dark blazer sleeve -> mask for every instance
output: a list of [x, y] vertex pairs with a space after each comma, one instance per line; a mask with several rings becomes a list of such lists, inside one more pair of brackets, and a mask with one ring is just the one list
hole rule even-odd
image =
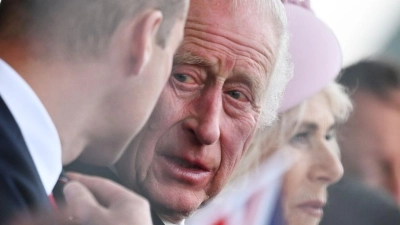
[[46, 193], [28, 149], [18, 126], [9, 110], [2, 99], [0, 97], [0, 185], [0, 224], [4, 224], [16, 215], [24, 214], [29, 215], [35, 210], [50, 211], [51, 209]]

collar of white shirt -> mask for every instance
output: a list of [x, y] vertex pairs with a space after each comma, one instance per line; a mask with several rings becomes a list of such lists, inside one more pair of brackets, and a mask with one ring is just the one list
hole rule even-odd
[[182, 220], [182, 221], [176, 224], [175, 224], [168, 222], [164, 221], [162, 222], [166, 225], [184, 225], [184, 221], [186, 220]]
[[36, 94], [20, 75], [10, 66], [0, 58], [0, 95], [11, 112], [19, 127], [31, 155], [47, 194], [51, 193], [55, 185], [62, 170], [62, 159], [60, 139], [55, 126], [45, 108]]

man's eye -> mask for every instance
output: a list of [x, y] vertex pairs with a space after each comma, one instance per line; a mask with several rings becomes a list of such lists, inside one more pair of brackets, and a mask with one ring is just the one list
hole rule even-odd
[[173, 74], [173, 77], [178, 81], [182, 83], [191, 83], [189, 84], [195, 83], [195, 80], [191, 77], [189, 75], [183, 74]]
[[239, 91], [234, 90], [232, 91], [228, 91], [227, 94], [231, 97], [238, 100], [243, 101], [249, 101], [249, 100], [243, 93]]

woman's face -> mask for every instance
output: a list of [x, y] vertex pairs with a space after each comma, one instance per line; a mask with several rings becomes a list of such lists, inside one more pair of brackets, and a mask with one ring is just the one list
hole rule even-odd
[[339, 154], [335, 137], [335, 120], [329, 106], [326, 98], [322, 95], [316, 95], [310, 99], [301, 121], [298, 121], [300, 125], [298, 131], [289, 140], [284, 147], [298, 156], [292, 168], [286, 174], [284, 179], [283, 196], [284, 215], [288, 225], [315, 225], [319, 223], [323, 214], [323, 208], [327, 199], [327, 187], [342, 177], [343, 173], [343, 168], [339, 158]]

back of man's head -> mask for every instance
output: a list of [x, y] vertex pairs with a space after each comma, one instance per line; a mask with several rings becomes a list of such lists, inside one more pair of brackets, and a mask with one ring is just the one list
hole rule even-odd
[[362, 180], [372, 187], [380, 189], [385, 189], [392, 193], [400, 201], [400, 174], [398, 170], [400, 163], [400, 154], [399, 150], [400, 144], [399, 138], [400, 112], [400, 71], [397, 66], [389, 61], [373, 60], [369, 60], [360, 62], [345, 69], [339, 81], [349, 90], [350, 96], [354, 103], [354, 112], [350, 119], [339, 131], [338, 136], [342, 149], [342, 159], [346, 174], [352, 176], [356, 177]]
[[113, 34], [122, 22], [140, 15], [140, 13], [150, 9], [160, 10], [163, 14], [163, 21], [158, 32], [158, 44], [163, 46], [167, 40], [169, 33], [177, 18], [183, 17], [183, 13], [187, 3], [185, 0], [67, 0], [3, 0], [0, 6], [0, 40], [40, 41], [46, 44], [46, 51], [51, 53], [54, 51], [62, 52], [70, 56], [97, 56], [103, 53], [109, 42]]
[[385, 100], [389, 100], [390, 91], [395, 90], [400, 90], [400, 70], [396, 66], [384, 61], [371, 60], [369, 61], [362, 61], [347, 68], [343, 72], [338, 81], [342, 84], [348, 89], [350, 93], [354, 93], [360, 91], [367, 92]]

